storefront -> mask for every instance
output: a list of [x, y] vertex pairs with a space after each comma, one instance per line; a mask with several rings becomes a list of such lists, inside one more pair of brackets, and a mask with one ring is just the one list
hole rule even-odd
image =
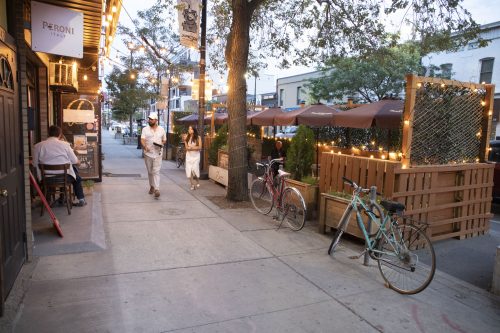
[[31, 261], [34, 242], [31, 221], [31, 204], [32, 194], [29, 180], [31, 155], [35, 144], [47, 138], [49, 125], [59, 125], [62, 129], [66, 139], [73, 147], [81, 162], [78, 168], [83, 179], [101, 180], [101, 101], [100, 86], [103, 72], [100, 60], [109, 54], [109, 48], [115, 32], [121, 6], [119, 0], [63, 0], [59, 1], [45, 0], [36, 1], [26, 0], [0, 0], [0, 301], [0, 315], [3, 314], [5, 300], [9, 294], [20, 270], [26, 260]]

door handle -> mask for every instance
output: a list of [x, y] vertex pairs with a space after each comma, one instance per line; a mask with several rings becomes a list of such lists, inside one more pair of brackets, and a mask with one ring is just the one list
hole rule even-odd
[[8, 191], [4, 189], [2, 190], [0, 190], [0, 196], [7, 197], [8, 197]]

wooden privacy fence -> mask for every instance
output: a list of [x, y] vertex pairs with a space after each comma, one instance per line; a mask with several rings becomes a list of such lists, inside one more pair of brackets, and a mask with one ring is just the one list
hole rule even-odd
[[342, 176], [351, 179], [365, 188], [376, 185], [378, 191], [382, 193], [384, 198], [395, 200], [405, 204], [406, 208], [405, 214], [415, 220], [430, 223], [427, 232], [432, 241], [454, 237], [463, 238], [484, 234], [489, 228], [489, 220], [492, 216], [490, 212], [494, 165], [485, 163], [429, 166], [423, 166], [403, 169], [401, 162], [383, 160], [332, 153], [323, 153], [321, 159], [320, 186], [320, 192], [324, 193], [337, 192], [352, 192], [348, 185], [343, 184]]

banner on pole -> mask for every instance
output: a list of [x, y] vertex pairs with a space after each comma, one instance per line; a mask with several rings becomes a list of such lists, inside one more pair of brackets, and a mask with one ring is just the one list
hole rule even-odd
[[198, 48], [198, 40], [200, 24], [200, 11], [201, 5], [199, 0], [178, 0], [177, 4], [179, 25], [180, 43], [181, 45], [192, 48]]

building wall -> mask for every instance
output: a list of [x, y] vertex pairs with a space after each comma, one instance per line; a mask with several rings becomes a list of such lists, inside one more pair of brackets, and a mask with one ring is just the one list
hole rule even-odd
[[456, 52], [448, 52], [432, 53], [422, 59], [423, 66], [446, 64], [448, 63], [452, 64], [452, 79], [462, 81], [479, 83], [481, 67], [481, 59], [488, 58], [494, 58], [492, 79], [491, 83], [497, 86], [495, 96], [500, 98], [500, 90], [498, 86], [500, 83], [500, 21], [482, 26], [481, 37], [490, 41], [489, 46], [482, 48], [478, 48], [476, 42], [471, 42], [466, 46]]
[[[298, 101], [302, 100], [306, 102], [306, 104], [310, 104], [317, 101], [311, 101], [309, 97], [309, 92], [306, 86], [308, 84], [308, 80], [315, 78], [322, 77], [322, 72], [320, 71], [311, 72], [303, 74], [280, 78], [278, 78], [277, 83], [277, 95], [278, 103], [277, 105], [285, 109], [290, 108], [295, 108], [299, 107], [300, 102]], [[326, 104], [328, 102], [325, 100], [320, 100], [319, 102]], [[300, 86], [300, 93], [298, 93], [298, 89]]]

